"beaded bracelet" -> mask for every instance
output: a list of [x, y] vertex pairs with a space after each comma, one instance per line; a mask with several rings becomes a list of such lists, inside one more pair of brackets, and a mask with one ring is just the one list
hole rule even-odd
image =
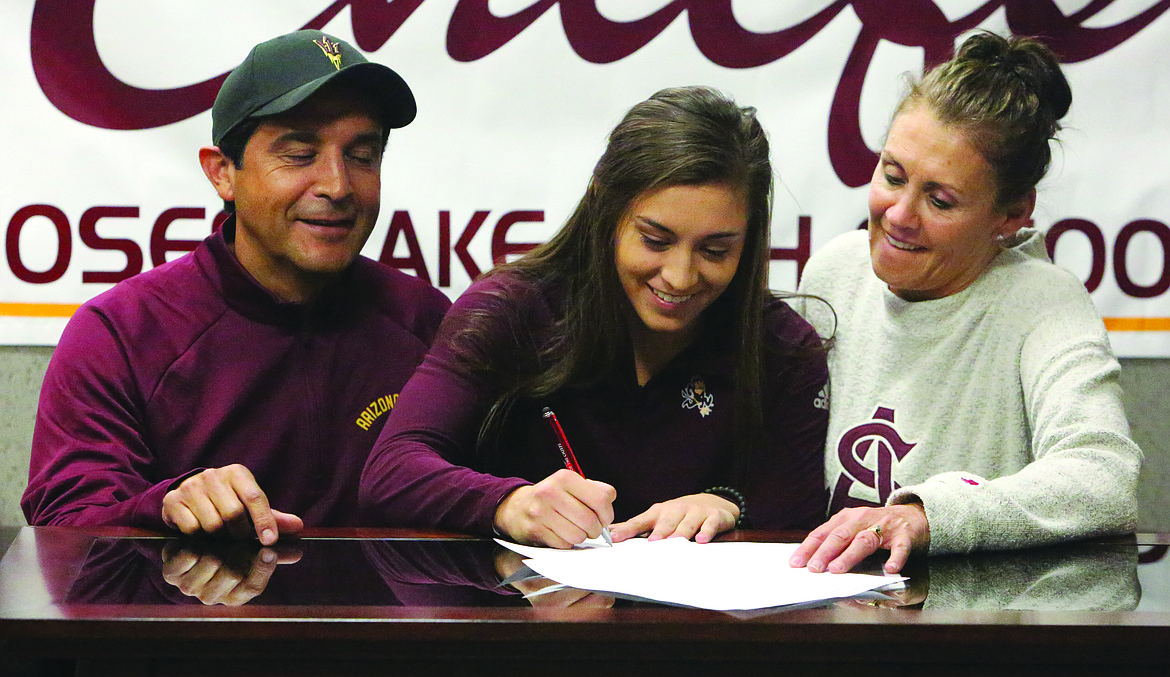
[[747, 514], [746, 501], [742, 493], [732, 487], [726, 486], [716, 486], [704, 490], [702, 493], [715, 495], [725, 499], [737, 505], [739, 509], [739, 516], [735, 525], [737, 528], [744, 524], [747, 519]]

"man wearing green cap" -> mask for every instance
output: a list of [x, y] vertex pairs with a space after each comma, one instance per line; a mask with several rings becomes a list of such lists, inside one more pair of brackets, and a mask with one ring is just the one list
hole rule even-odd
[[320, 32], [304, 30], [258, 44], [226, 80], [213, 107], [213, 144], [198, 152], [202, 167], [232, 216], [193, 253], [127, 280], [82, 306], [67, 325], [44, 379], [34, 434], [30, 481], [21, 503], [30, 524], [120, 525], [255, 537], [266, 545], [309, 526], [358, 525], [357, 486], [363, 464], [401, 387], [420, 362], [450, 302], [424, 282], [359, 256], [380, 212], [380, 164], [390, 129], [411, 123], [417, 109], [410, 88], [391, 68], [368, 61], [351, 45]]

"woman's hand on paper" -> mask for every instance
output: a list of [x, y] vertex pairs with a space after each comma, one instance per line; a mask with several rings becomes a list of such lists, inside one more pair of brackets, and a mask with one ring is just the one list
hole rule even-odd
[[603, 528], [613, 521], [613, 501], [616, 497], [616, 490], [608, 484], [585, 479], [571, 470], [563, 469], [535, 484], [520, 487], [503, 499], [495, 513], [495, 526], [498, 531], [516, 542], [559, 548], [569, 548], [590, 538], [598, 538]]
[[789, 564], [794, 567], [807, 566], [808, 570], [815, 572], [843, 573], [849, 571], [867, 557], [880, 549], [889, 549], [890, 555], [882, 569], [887, 573], [898, 573], [906, 563], [912, 551], [927, 550], [930, 541], [929, 526], [923, 506], [919, 502], [878, 508], [850, 508], [842, 510], [809, 534], [793, 554]]
[[739, 507], [720, 496], [707, 493], [685, 496], [655, 504], [646, 511], [625, 522], [614, 525], [611, 529], [612, 541], [619, 542], [644, 534], [651, 540], [675, 537], [683, 537], [701, 543], [709, 542], [720, 533], [734, 528], [739, 517]]

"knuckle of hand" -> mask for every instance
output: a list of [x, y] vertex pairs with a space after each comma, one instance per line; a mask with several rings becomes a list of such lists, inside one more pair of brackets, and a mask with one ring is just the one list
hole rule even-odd
[[236, 593], [244, 599], [241, 601], [247, 601], [252, 599], [262, 593], [266, 589], [267, 580], [262, 581], [258, 580], [247, 579], [238, 586]]
[[222, 473], [226, 475], [246, 477], [250, 477], [251, 474], [247, 467], [239, 463], [235, 463], [222, 467], [224, 468], [219, 469]]
[[223, 527], [224, 523], [220, 516], [217, 514], [201, 518], [197, 518], [190, 533], [197, 531], [201, 528], [205, 531], [210, 532], [216, 531]]
[[244, 505], [238, 502], [231, 502], [231, 503], [217, 507], [224, 521], [231, 522], [236, 520], [242, 517], [244, 513]]
[[202, 492], [205, 485], [204, 480], [198, 475], [183, 481], [179, 486], [167, 495], [174, 494], [177, 500], [183, 501], [188, 500]]
[[533, 502], [524, 506], [521, 512], [524, 518], [529, 521], [536, 522], [540, 520], [543, 514], [543, 503]]
[[842, 526], [831, 531], [825, 538], [826, 541], [833, 540], [841, 542], [847, 542], [852, 540], [856, 534], [856, 532], [848, 527]]

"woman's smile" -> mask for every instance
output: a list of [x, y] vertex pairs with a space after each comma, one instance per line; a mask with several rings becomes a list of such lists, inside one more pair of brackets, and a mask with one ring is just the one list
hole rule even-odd
[[746, 203], [740, 192], [722, 184], [672, 186], [647, 192], [636, 199], [618, 226], [615, 247], [615, 263], [620, 280], [638, 320], [633, 332], [652, 338], [657, 335], [674, 343], [682, 336], [688, 336], [696, 330], [701, 313], [721, 295], [735, 275], [746, 234]]

